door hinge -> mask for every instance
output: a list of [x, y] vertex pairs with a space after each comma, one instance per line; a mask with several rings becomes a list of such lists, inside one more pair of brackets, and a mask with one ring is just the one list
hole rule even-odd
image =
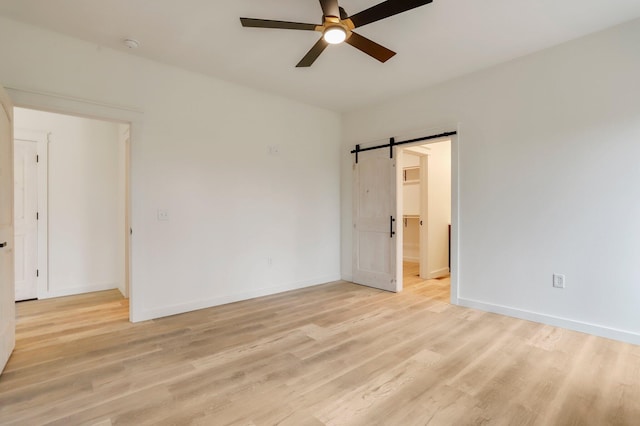
[[37, 268], [36, 273], [36, 277], [39, 277], [39, 271]]
[[37, 212], [36, 215], [36, 220], [39, 220], [39, 212]]
[[39, 163], [39, 155], [36, 155], [36, 163]]

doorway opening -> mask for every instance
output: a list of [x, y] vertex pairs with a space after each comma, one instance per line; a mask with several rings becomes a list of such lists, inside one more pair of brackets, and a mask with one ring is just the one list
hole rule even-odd
[[403, 288], [427, 294], [431, 297], [449, 303], [451, 299], [450, 280], [451, 264], [452, 184], [452, 141], [448, 139], [425, 144], [411, 145], [401, 149], [398, 157], [402, 183], [397, 192], [398, 205], [402, 213], [399, 225], [402, 229], [398, 236], [399, 251], [402, 255], [402, 261], [398, 265]]
[[129, 297], [130, 231], [129, 214], [130, 124], [15, 107], [14, 112], [14, 135], [15, 197], [14, 212], [16, 221], [15, 244], [15, 269], [16, 301], [76, 295], [100, 291], [117, 291], [125, 298]]
[[[424, 279], [448, 279], [449, 303], [458, 305], [459, 229], [458, 185], [459, 181], [458, 156], [458, 131], [452, 131], [406, 140], [397, 141], [394, 137], [384, 144], [356, 145], [353, 154], [353, 181], [352, 282], [386, 291], [399, 292], [403, 290], [403, 229], [406, 218], [408, 227], [411, 220], [417, 220], [423, 244], [418, 239], [418, 274]], [[405, 180], [425, 182], [426, 196], [417, 201], [419, 212], [404, 215], [403, 207]], [[405, 171], [403, 165], [403, 151], [410, 148], [418, 158], [419, 170]], [[437, 173], [446, 179], [446, 185], [435, 185], [440, 180], [428, 175]], [[445, 213], [429, 212], [429, 207], [446, 206]], [[439, 155], [441, 161], [435, 162], [436, 152], [441, 150], [447, 153]], [[438, 197], [439, 192], [444, 192], [447, 197]], [[439, 249], [433, 244], [440, 245], [445, 249]]]

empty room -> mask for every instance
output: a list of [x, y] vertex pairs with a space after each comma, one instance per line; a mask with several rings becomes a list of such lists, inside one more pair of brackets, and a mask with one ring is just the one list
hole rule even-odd
[[[196, 1], [0, 0], [0, 425], [637, 425], [640, 421], [640, 147], [640, 3], [636, 0], [582, 1], [358, 0]], [[93, 137], [68, 138], [54, 117], [112, 135], [104, 143]]]

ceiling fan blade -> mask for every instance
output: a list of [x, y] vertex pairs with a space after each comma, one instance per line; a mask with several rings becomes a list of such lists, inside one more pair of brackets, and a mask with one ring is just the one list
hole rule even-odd
[[271, 20], [258, 19], [250, 18], [241, 18], [240, 19], [243, 27], [270, 28], [277, 29], [281, 29], [304, 30], [315, 31], [317, 25], [313, 24], [299, 23], [294, 22]]
[[388, 0], [358, 13], [350, 17], [350, 18], [356, 28], [369, 24], [412, 9], [431, 3], [434, 0]]
[[385, 62], [395, 55], [396, 53], [354, 32], [352, 32], [350, 37], [346, 41], [347, 43], [383, 63]]
[[323, 11], [323, 15], [325, 16], [329, 16], [340, 17], [338, 1], [336, 0], [320, 0], [321, 7]]
[[324, 38], [320, 38], [318, 41], [296, 66], [297, 67], [310, 67], [324, 50], [325, 50], [329, 43], [325, 41]]

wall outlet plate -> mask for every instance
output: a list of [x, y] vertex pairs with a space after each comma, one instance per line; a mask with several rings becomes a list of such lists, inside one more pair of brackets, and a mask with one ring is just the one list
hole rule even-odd
[[553, 287], [556, 288], [565, 288], [565, 275], [559, 274], [553, 274]]

